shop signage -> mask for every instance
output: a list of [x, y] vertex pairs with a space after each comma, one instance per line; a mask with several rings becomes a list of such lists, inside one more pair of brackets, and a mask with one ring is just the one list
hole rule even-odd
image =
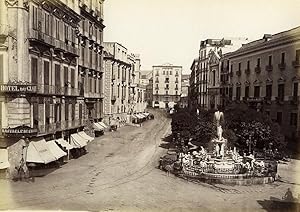
[[14, 84], [1, 84], [0, 87], [0, 92], [7, 93], [13, 93], [17, 92], [26, 93], [35, 93], [37, 90], [37, 86], [35, 85], [30, 85]]
[[26, 136], [24, 137], [32, 136], [36, 134], [37, 134], [38, 130], [37, 129], [26, 126], [22, 125], [24, 126], [20, 126], [13, 128], [2, 128], [2, 134], [6, 135], [7, 136], [17, 137]]

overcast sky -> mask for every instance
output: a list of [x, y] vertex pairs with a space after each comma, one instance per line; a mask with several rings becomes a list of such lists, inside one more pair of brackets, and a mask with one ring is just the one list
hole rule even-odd
[[194, 58], [198, 56], [199, 45], [200, 41], [209, 38], [236, 37], [246, 37], [250, 39], [259, 39], [265, 34], [274, 34], [300, 25], [300, 0], [191, 0], [105, 0], [104, 9], [104, 23], [106, 26], [104, 33], [104, 41], [115, 41], [120, 43], [126, 47], [130, 52], [137, 53], [141, 55], [142, 70], [151, 70], [153, 65], [157, 65], [165, 63], [171, 63], [175, 65], [182, 65], [185, 73], [190, 73], [190, 67]]

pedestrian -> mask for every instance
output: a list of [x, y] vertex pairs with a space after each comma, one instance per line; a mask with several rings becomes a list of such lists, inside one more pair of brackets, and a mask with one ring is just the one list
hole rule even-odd
[[140, 127], [142, 127], [142, 122], [140, 120]]

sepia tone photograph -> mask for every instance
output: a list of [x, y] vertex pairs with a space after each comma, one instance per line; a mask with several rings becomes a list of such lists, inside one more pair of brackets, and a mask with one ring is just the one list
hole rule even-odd
[[300, 0], [145, 0], [0, 0], [0, 211], [83, 211], [87, 212], [106, 211], [181, 211], [267, 211], [300, 212]]

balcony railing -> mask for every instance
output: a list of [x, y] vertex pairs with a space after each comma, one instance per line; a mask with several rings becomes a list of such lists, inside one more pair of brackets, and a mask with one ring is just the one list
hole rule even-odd
[[278, 64], [278, 66], [280, 70], [284, 70], [286, 68], [286, 64], [285, 63], [282, 63]]
[[289, 99], [290, 103], [294, 105], [298, 105], [299, 104], [299, 100], [298, 96], [290, 96]]
[[255, 70], [256, 73], [260, 73], [261, 71], [261, 67], [260, 66], [256, 66], [255, 69]]
[[278, 97], [276, 97], [276, 103], [280, 105], [283, 105], [284, 103], [284, 97], [282, 96], [283, 97], [280, 96]]
[[250, 73], [250, 69], [248, 68], [246, 69], [245, 70], [245, 74], [249, 75]]
[[116, 95], [114, 95], [111, 97], [111, 101], [116, 101], [117, 98]]
[[239, 76], [241, 76], [241, 70], [237, 70], [239, 71], [236, 71], [236, 75]]
[[300, 60], [298, 59], [294, 61], [292, 61], [292, 64], [295, 68], [300, 66]]
[[258, 102], [256, 103], [261, 102], [262, 102], [264, 98], [260, 97], [248, 97], [247, 100], [249, 102]]
[[90, 92], [85, 92], [84, 95], [84, 97], [89, 98], [101, 98], [101, 94], [100, 93]]
[[272, 71], [273, 69], [273, 65], [266, 65], [266, 71]]

